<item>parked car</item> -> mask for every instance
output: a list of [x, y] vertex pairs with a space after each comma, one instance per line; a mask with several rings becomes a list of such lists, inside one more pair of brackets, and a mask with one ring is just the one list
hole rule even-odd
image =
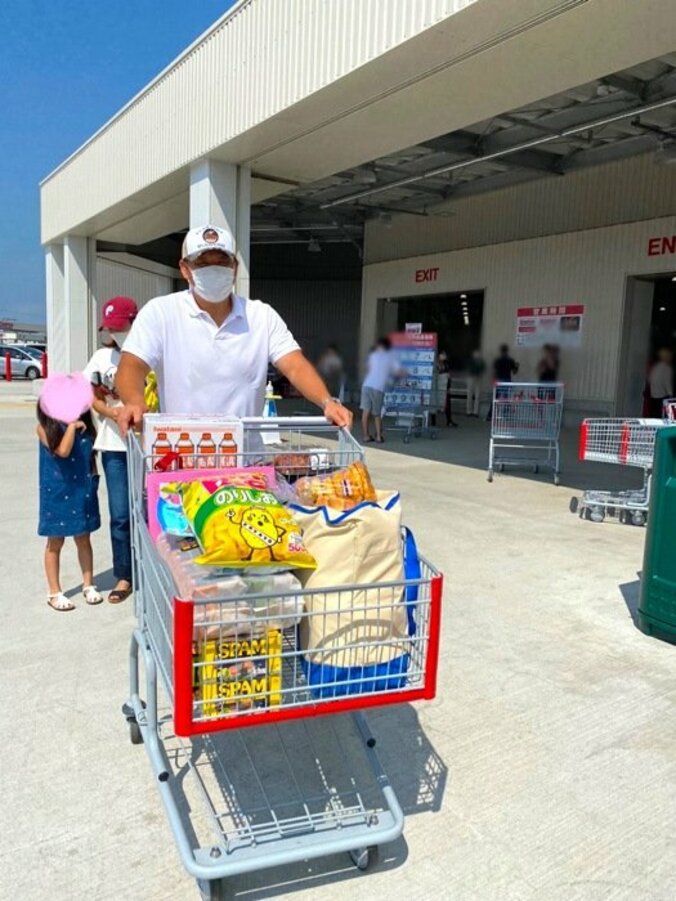
[[11, 361], [11, 373], [13, 378], [26, 378], [32, 380], [39, 378], [41, 374], [40, 360], [33, 356], [22, 348], [9, 345], [0, 345], [0, 377], [5, 378], [5, 365], [6, 355], [9, 354]]

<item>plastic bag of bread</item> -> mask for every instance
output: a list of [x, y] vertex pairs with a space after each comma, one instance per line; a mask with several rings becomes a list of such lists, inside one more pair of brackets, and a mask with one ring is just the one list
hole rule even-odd
[[378, 499], [367, 468], [363, 462], [355, 462], [345, 468], [329, 474], [312, 476], [298, 480], [294, 485], [299, 503], [311, 506], [325, 506], [344, 511], [349, 510], [365, 501], [373, 502]]

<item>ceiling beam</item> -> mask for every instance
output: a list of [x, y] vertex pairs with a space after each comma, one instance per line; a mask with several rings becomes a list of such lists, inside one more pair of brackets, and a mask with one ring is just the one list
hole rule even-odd
[[649, 83], [634, 77], [622, 74], [612, 74], [600, 79], [601, 83], [622, 91], [642, 101], [648, 98]]

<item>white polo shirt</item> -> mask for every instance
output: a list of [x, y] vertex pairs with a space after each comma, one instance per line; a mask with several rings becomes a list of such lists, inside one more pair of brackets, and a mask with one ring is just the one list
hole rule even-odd
[[263, 415], [268, 366], [299, 347], [283, 320], [268, 304], [234, 295], [232, 313], [220, 327], [198, 307], [191, 293], [186, 290], [152, 299], [140, 311], [124, 343], [124, 350], [140, 358], [157, 374], [161, 412], [173, 415], [229, 415], [239, 417]]

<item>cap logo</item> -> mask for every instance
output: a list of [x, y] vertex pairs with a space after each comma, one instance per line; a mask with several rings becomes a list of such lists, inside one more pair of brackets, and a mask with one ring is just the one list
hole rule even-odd
[[108, 315], [114, 312], [115, 308], [113, 304], [111, 304], [106, 307], [105, 311], [105, 315]]
[[203, 231], [202, 235], [202, 239], [207, 243], [213, 244], [219, 242], [219, 237], [218, 232], [212, 228], [208, 228]]

